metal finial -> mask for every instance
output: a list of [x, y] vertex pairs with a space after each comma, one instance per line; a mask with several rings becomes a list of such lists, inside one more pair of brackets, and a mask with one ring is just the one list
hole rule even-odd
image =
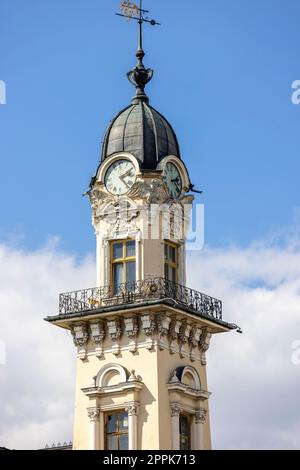
[[138, 48], [136, 55], [138, 62], [135, 68], [128, 72], [127, 76], [129, 80], [136, 88], [136, 94], [133, 99], [133, 103], [137, 103], [139, 100], [150, 101], [144, 91], [146, 85], [153, 78], [153, 70], [149, 68], [147, 70], [142, 62], [145, 55], [143, 48], [143, 23], [148, 23], [153, 26], [161, 24], [156, 21], [149, 19], [146, 15], [149, 11], [143, 9], [142, 0], [140, 1], [138, 6], [130, 0], [122, 0], [120, 4], [120, 8], [123, 13], [116, 13], [116, 15], [124, 17], [128, 20], [137, 20], [139, 25]]

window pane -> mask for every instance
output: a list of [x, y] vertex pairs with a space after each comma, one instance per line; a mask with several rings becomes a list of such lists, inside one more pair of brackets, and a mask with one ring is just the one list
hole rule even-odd
[[136, 263], [134, 262], [127, 262], [126, 265], [126, 282], [129, 283], [134, 283], [136, 279]]
[[170, 279], [172, 282], [176, 282], [176, 269], [174, 268], [170, 268]]
[[120, 420], [119, 423], [120, 428], [118, 429], [121, 431], [127, 430], [128, 428], [128, 414], [125, 412], [118, 415], [120, 416], [119, 419]]
[[168, 258], [168, 246], [166, 243], [164, 246], [164, 255], [166, 261]]
[[123, 271], [124, 273], [123, 264], [121, 263], [117, 264], [114, 264], [113, 267], [113, 279], [114, 289], [114, 293], [116, 293], [118, 292], [118, 288], [117, 286], [123, 283]]
[[127, 241], [126, 244], [126, 257], [135, 257], [135, 241], [133, 240], [131, 241]]
[[114, 260], [119, 259], [123, 259], [123, 243], [121, 242], [119, 243], [113, 243], [113, 258]]
[[188, 417], [183, 415], [184, 416], [180, 416], [180, 434], [183, 434], [188, 435], [189, 433], [189, 422]]
[[174, 246], [170, 246], [170, 259], [174, 264], [176, 261], [176, 248]]
[[169, 273], [168, 270], [169, 272], [168, 265], [168, 264], [165, 264], [165, 279], [168, 280], [169, 280]]
[[117, 416], [116, 414], [112, 414], [112, 415], [107, 416], [107, 431], [108, 433], [112, 433], [117, 432]]
[[107, 435], [107, 450], [118, 450], [118, 436], [112, 435]]
[[120, 435], [120, 442], [119, 440], [120, 444], [119, 450], [128, 450], [128, 435], [126, 434], [122, 434], [124, 435]]

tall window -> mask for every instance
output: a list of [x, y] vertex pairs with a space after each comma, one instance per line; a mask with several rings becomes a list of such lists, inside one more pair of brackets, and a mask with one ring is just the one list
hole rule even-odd
[[133, 288], [133, 284], [136, 280], [136, 255], [135, 240], [124, 240], [122, 241], [116, 241], [112, 242], [111, 247], [112, 273], [112, 283], [114, 287], [114, 293], [118, 293], [119, 285], [124, 283], [128, 283], [127, 289], [129, 290]]
[[191, 450], [191, 426], [190, 419], [189, 415], [181, 414], [179, 419], [180, 435], [180, 450]]
[[164, 249], [164, 265], [165, 279], [174, 282], [178, 282], [178, 247], [176, 244], [169, 242], [165, 242]]
[[128, 413], [121, 411], [117, 412], [106, 414], [105, 431], [105, 438], [106, 442], [105, 449], [108, 450], [128, 450]]

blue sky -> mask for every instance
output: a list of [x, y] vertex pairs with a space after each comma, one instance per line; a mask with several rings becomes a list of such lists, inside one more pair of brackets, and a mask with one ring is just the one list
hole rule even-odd
[[[155, 76], [148, 88], [151, 104], [164, 114], [174, 127], [179, 139], [182, 155], [190, 171], [194, 184], [205, 191], [199, 201], [206, 206], [206, 242], [215, 246], [237, 243], [244, 245], [291, 222], [295, 211], [300, 205], [299, 178], [300, 169], [299, 146], [300, 107], [291, 103], [291, 83], [300, 77], [299, 52], [300, 32], [299, 28], [300, 4], [298, 0], [164, 0], [149, 0], [144, 4], [163, 25], [155, 28], [146, 27], [145, 34], [146, 65], [155, 69]], [[0, 79], [5, 81], [7, 88], [7, 105], [0, 105], [1, 208], [0, 239], [17, 241], [29, 250], [39, 247], [52, 235], [60, 236], [62, 249], [83, 255], [94, 250], [94, 236], [90, 221], [90, 208], [87, 200], [82, 196], [98, 164], [101, 142], [106, 125], [119, 110], [130, 102], [133, 92], [125, 73], [135, 64], [136, 26], [114, 16], [119, 0], [2, 0], [0, 7]]]

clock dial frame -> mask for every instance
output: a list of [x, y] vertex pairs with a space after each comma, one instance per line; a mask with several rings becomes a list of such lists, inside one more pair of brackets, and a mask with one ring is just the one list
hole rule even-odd
[[163, 175], [163, 179], [168, 188], [168, 189], [170, 196], [174, 199], [178, 199], [180, 196], [182, 192], [183, 188], [182, 180], [180, 172], [176, 165], [171, 162], [167, 162], [164, 169]]
[[126, 194], [131, 188], [135, 182], [136, 178], [136, 172], [135, 167], [131, 161], [126, 159], [119, 159], [112, 163], [106, 171], [104, 179], [105, 186], [108, 192], [112, 193], [111, 194], [120, 196]]

